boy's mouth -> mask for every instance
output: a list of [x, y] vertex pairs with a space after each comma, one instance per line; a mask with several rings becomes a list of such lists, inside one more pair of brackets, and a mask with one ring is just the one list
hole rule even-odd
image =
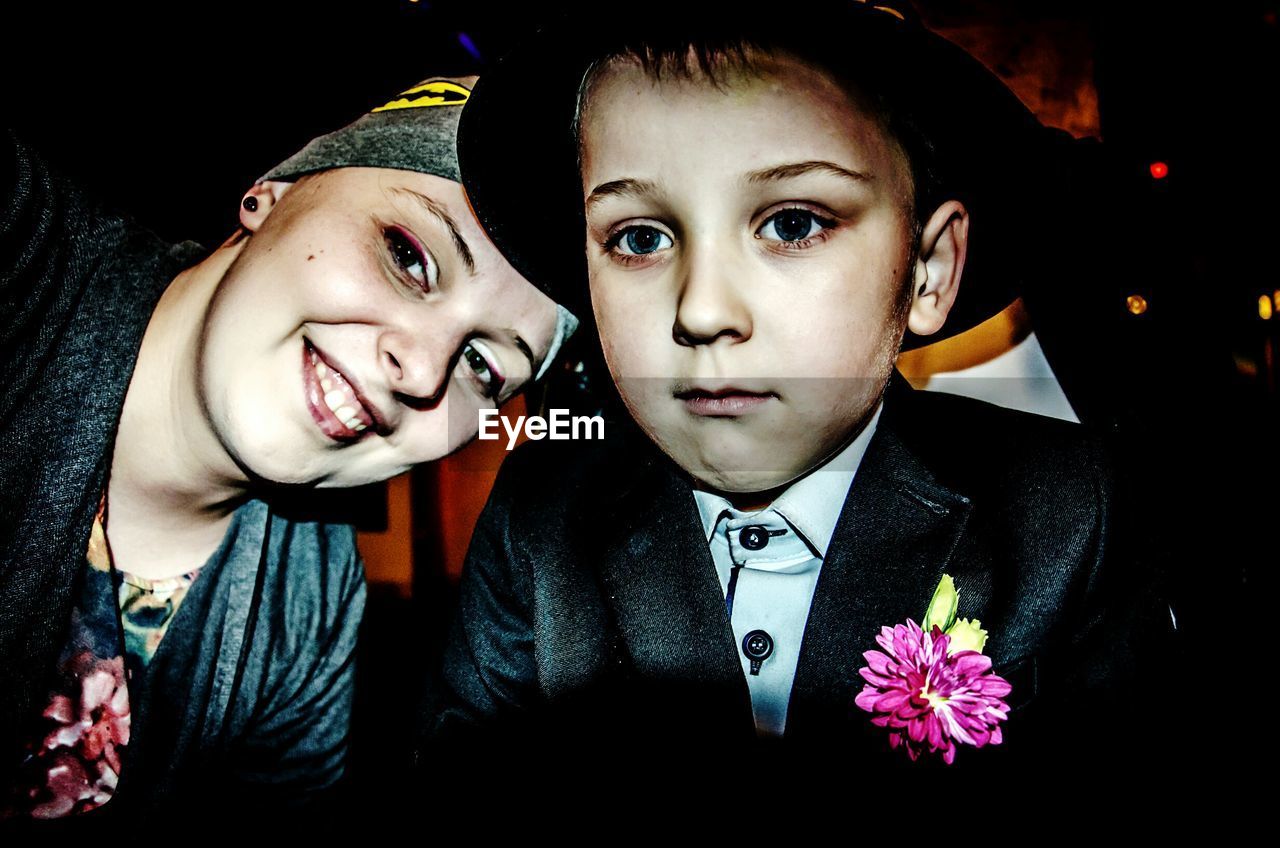
[[378, 410], [366, 400], [353, 381], [336, 366], [333, 360], [304, 338], [302, 371], [304, 392], [309, 412], [324, 434], [335, 441], [352, 442], [374, 432], [385, 432]]
[[723, 386], [715, 387], [695, 385], [678, 387], [673, 393], [675, 398], [682, 401], [687, 411], [695, 415], [710, 417], [735, 417], [760, 408], [770, 400], [779, 397], [773, 392], [760, 392], [734, 386]]

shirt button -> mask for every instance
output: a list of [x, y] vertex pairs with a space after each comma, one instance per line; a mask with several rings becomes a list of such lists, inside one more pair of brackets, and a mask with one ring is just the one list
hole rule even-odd
[[743, 644], [743, 650], [749, 659], [762, 661], [771, 655], [774, 645], [772, 637], [765, 630], [753, 630], [744, 637]]
[[740, 531], [739, 542], [743, 548], [753, 551], [757, 551], [763, 549], [768, 543], [769, 535], [766, 529], [760, 526], [751, 526], [745, 528]]
[[772, 637], [765, 630], [754, 630], [745, 635], [742, 645], [743, 652], [750, 661], [750, 675], [759, 675], [763, 661], [769, 658], [773, 652], [774, 644]]

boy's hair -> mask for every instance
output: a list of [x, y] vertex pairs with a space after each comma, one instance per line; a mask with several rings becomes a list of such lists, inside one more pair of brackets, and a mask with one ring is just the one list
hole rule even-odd
[[911, 224], [910, 256], [895, 306], [894, 318], [903, 323], [911, 303], [912, 273], [925, 219], [943, 199], [934, 146], [900, 99], [893, 98], [893, 82], [880, 79], [874, 72], [874, 59], [861, 59], [833, 51], [839, 46], [809, 35], [804, 39], [748, 22], [726, 35], [722, 16], [706, 27], [682, 23], [677, 35], [658, 27], [627, 37], [617, 48], [595, 59], [583, 74], [571, 127], [581, 167], [582, 147], [581, 122], [597, 80], [608, 67], [618, 61], [635, 61], [654, 81], [667, 77], [686, 80], [702, 77], [718, 88], [727, 86], [735, 75], [762, 75], [768, 57], [780, 53], [789, 54], [831, 76], [856, 106], [873, 118], [889, 139], [899, 145], [907, 161], [912, 188], [908, 218]]

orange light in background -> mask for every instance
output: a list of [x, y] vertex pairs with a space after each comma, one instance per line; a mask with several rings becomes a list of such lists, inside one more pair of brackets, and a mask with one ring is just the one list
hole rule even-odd
[[1158, 161], [1152, 163], [1149, 167], [1150, 174], [1155, 179], [1163, 179], [1169, 174], [1169, 166], [1164, 162]]
[[1266, 295], [1261, 295], [1258, 301], [1258, 311], [1259, 317], [1263, 320], [1271, 320], [1273, 313], [1273, 306], [1272, 299]]
[[1147, 310], [1148, 306], [1147, 300], [1142, 295], [1130, 295], [1127, 299], [1127, 309], [1134, 315], [1141, 315]]

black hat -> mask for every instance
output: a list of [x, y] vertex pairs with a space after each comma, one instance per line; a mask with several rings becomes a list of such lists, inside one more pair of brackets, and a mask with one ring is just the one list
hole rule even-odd
[[[910, 8], [890, 0], [879, 6], [853, 0], [813, 0], [795, 7], [775, 2], [651, 2], [636, 6], [595, 5], [544, 27], [480, 76], [457, 129], [461, 178], [478, 219], [512, 266], [580, 314], [590, 315], [585, 274], [583, 205], [573, 125], [583, 78], [593, 63], [630, 46], [692, 39], [750, 44], [794, 52], [854, 81], [875, 96], [918, 143], [904, 142], [916, 166], [917, 183], [935, 186], [925, 203], [956, 198], [970, 211], [969, 249], [957, 300], [942, 331], [926, 338], [907, 332], [903, 349], [940, 340], [976, 325], [1009, 305], [1018, 294], [1036, 239], [1044, 239], [1034, 210], [1044, 207], [1061, 172], [1058, 151], [1069, 135], [1043, 126], [1002, 81], [962, 49], [924, 27]], [[922, 159], [930, 180], [922, 180]]]

